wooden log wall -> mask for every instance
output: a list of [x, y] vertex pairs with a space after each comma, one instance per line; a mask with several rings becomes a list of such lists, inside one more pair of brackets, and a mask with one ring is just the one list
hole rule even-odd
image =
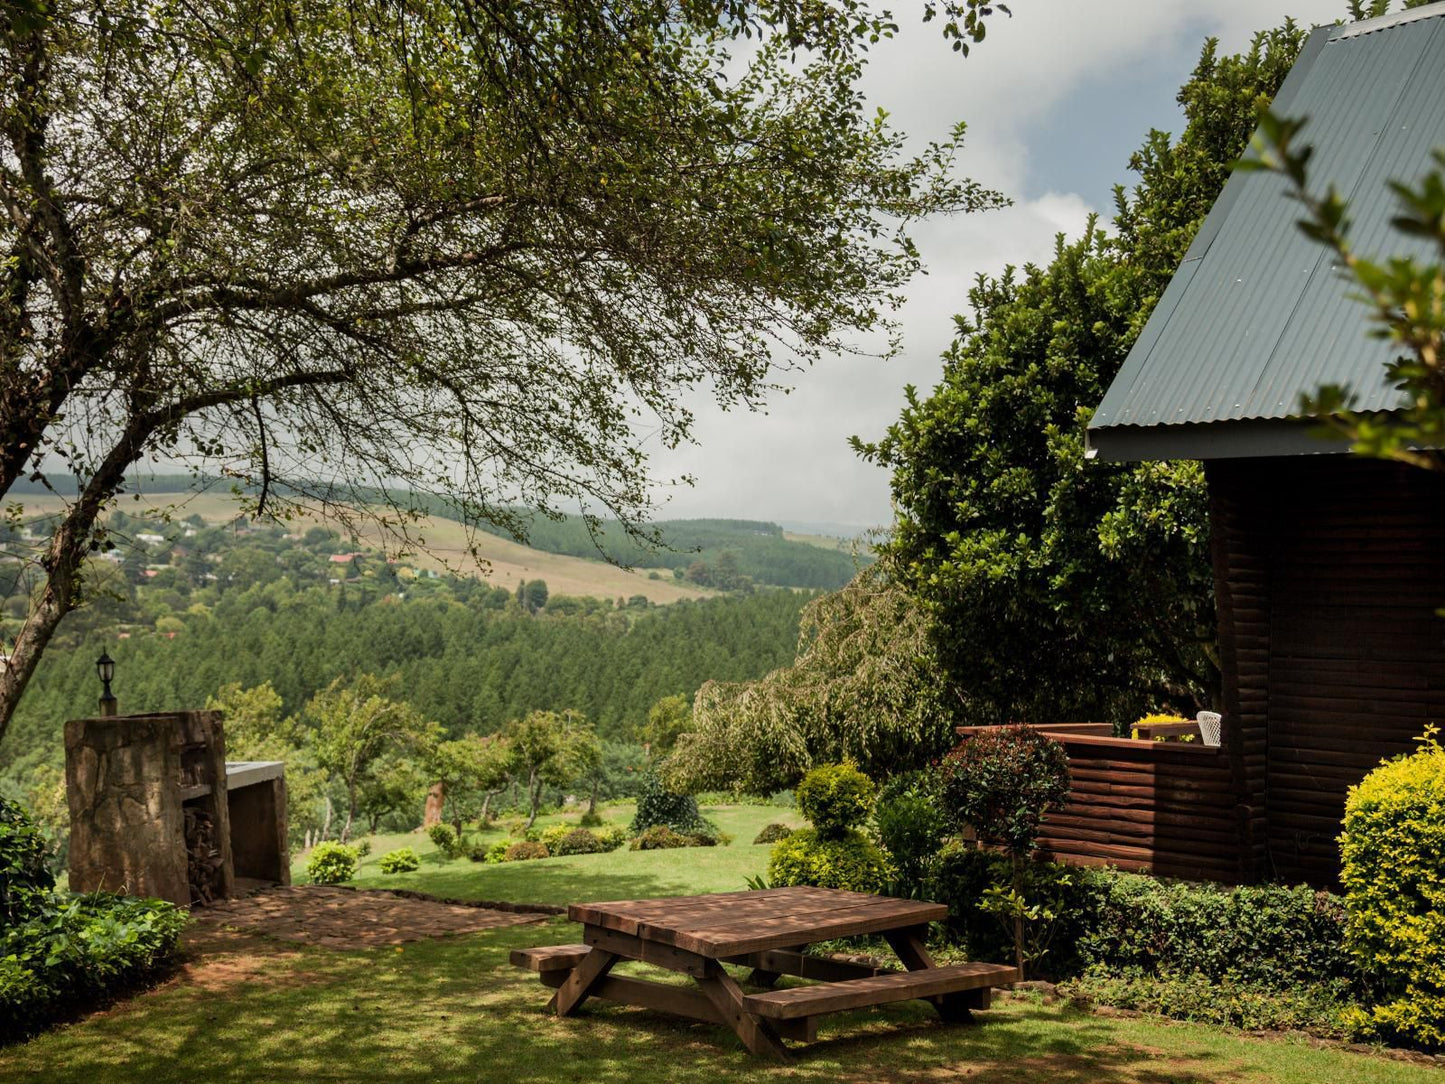
[[[1107, 865], [1164, 876], [1235, 883], [1240, 879], [1238, 797], [1226, 751], [1194, 743], [1158, 742], [1109, 737], [1106, 723], [1090, 726], [1038, 726], [1039, 730], [1061, 741], [1068, 756], [1072, 782], [1071, 798], [1062, 811], [1048, 815], [1040, 834], [1040, 846], [1056, 859], [1075, 865]], [[965, 738], [976, 728], [960, 728]]]
[[1229, 756], [1249, 813], [1246, 840], [1261, 877], [1328, 885], [1337, 879], [1339, 833], [1346, 791], [1386, 757], [1409, 751], [1427, 723], [1445, 718], [1445, 620], [1435, 614], [1445, 603], [1445, 480], [1422, 470], [1338, 455], [1213, 462], [1205, 465], [1211, 490], [1226, 713], [1233, 723]]

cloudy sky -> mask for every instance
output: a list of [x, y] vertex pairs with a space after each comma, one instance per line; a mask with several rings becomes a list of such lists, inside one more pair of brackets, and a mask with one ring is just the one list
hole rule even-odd
[[[965, 60], [952, 53], [935, 28], [901, 20], [902, 35], [877, 50], [867, 84], [871, 98], [889, 111], [898, 127], [920, 142], [942, 138], [957, 119], [969, 124], [959, 172], [1005, 192], [1015, 203], [1006, 210], [922, 224], [914, 233], [930, 273], [911, 282], [900, 318], [904, 336], [903, 353], [887, 361], [864, 357], [831, 358], [795, 377], [791, 394], [774, 396], [765, 413], [726, 412], [699, 402], [696, 446], [654, 459], [659, 475], [692, 474], [697, 485], [660, 490], [661, 518], [708, 515], [868, 527], [891, 520], [887, 474], [857, 460], [846, 444], [850, 434], [874, 440], [898, 417], [907, 383], [926, 391], [937, 383], [955, 312], [962, 311], [975, 274], [1048, 258], [1057, 232], [1077, 235], [1091, 210], [1110, 216], [1114, 183], [1133, 183], [1126, 162], [1152, 126], [1177, 134], [1183, 124], [1173, 97], [1193, 67], [1205, 37], [1219, 37], [1223, 53], [1245, 49], [1254, 32], [1281, 24], [1287, 15], [1308, 26], [1344, 16], [1346, 0], [1017, 0], [1012, 19], [995, 15], [987, 40]], [[900, 13], [920, 5], [898, 4]]]

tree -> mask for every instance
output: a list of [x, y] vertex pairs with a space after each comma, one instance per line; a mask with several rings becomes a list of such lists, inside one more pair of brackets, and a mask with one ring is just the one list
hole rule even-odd
[[898, 584], [926, 604], [943, 668], [967, 694], [968, 721], [985, 724], [1020, 720], [1101, 719], [1122, 723], [1153, 706], [1207, 707], [1217, 699], [1218, 674], [1208, 541], [1208, 499], [1198, 463], [1113, 464], [1086, 459], [1084, 430], [1254, 128], [1258, 104], [1270, 100], [1298, 54], [1305, 32], [1289, 24], [1257, 36], [1244, 55], [1219, 58], [1211, 40], [1179, 96], [1188, 122], [1178, 143], [1154, 131], [1130, 163], [1142, 178], [1131, 197], [1119, 189], [1112, 236], [1092, 222], [1077, 241], [1059, 240], [1051, 263], [979, 280], [945, 361], [942, 383], [924, 400], [910, 388], [903, 416], [879, 443], [854, 445], [866, 458], [890, 468], [897, 522], [881, 552]]
[[851, 761], [878, 778], [917, 766], [948, 748], [964, 702], [937, 664], [928, 617], [919, 606], [875, 566], [859, 574], [847, 588], [812, 601], [803, 611], [796, 662], [757, 681], [737, 683], [706, 682], [694, 698], [692, 731], [681, 733], [675, 753], [661, 768], [665, 781], [682, 794], [727, 786], [765, 795], [793, 785], [815, 764]]
[[[703, 0], [481, 5], [463, 0], [335, 0], [237, 5], [210, 0], [15, 0], [0, 12], [0, 496], [20, 478], [70, 471], [81, 486], [36, 556], [48, 575], [0, 677], [0, 737], [60, 619], [88, 596], [82, 561], [106, 536], [98, 518], [142, 457], [180, 459], [232, 473], [256, 517], [309, 501], [345, 518], [371, 513], [406, 544], [426, 542], [404, 490], [443, 494], [464, 519], [524, 533], [529, 514], [581, 504], [595, 529], [601, 509], [642, 535], [651, 482], [639, 432], [669, 447], [690, 438], [692, 417], [679, 391], [708, 386], [723, 403], [757, 403], [781, 369], [797, 367], [883, 327], [919, 257], [905, 230], [923, 214], [996, 207], [1001, 197], [950, 173], [963, 129], [910, 159], [883, 115], [866, 112], [859, 87], [870, 43], [893, 31], [889, 16], [858, 1]], [[989, 5], [977, 0], [925, 5], [959, 47], [982, 38]]]
[[382, 820], [389, 815], [421, 802], [428, 785], [426, 775], [414, 759], [397, 750], [390, 750], [383, 753], [359, 781], [357, 792], [357, 811], [367, 819], [369, 833], [375, 835], [380, 829]]
[[692, 728], [692, 709], [687, 697], [679, 694], [658, 699], [650, 708], [641, 736], [651, 756], [655, 758], [664, 757], [672, 751], [681, 735]]
[[459, 738], [439, 743], [434, 747], [428, 759], [429, 774], [443, 786], [444, 799], [458, 838], [462, 836], [464, 822], [474, 815], [486, 822], [491, 800], [510, 782], [513, 757], [512, 749], [503, 738], [469, 733]]
[[579, 775], [579, 755], [584, 757], [596, 741], [591, 725], [579, 711], [558, 712], [537, 710], [509, 723], [504, 731], [517, 773], [524, 778], [529, 811], [526, 827], [532, 827], [538, 814], [543, 785], [564, 786]]
[[315, 722], [311, 740], [317, 764], [340, 781], [347, 795], [347, 817], [339, 838], [346, 843], [359, 808], [361, 787], [374, 777], [378, 759], [387, 751], [403, 744], [423, 742], [434, 727], [408, 704], [390, 699], [388, 695], [394, 683], [364, 673], [349, 686], [339, 677], [307, 703], [306, 712]]

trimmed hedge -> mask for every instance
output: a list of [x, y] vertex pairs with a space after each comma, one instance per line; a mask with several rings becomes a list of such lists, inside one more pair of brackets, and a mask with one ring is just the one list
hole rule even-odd
[[384, 874], [395, 874], [416, 871], [419, 867], [419, 859], [412, 848], [408, 847], [391, 851], [384, 854], [378, 860], [379, 869]]
[[335, 884], [352, 880], [356, 872], [359, 857], [354, 849], [342, 843], [327, 840], [320, 842], [314, 847], [306, 867], [308, 875], [314, 884]]
[[778, 822], [772, 822], [762, 828], [752, 842], [756, 845], [763, 844], [771, 844], [787, 838], [794, 830]]
[[876, 785], [851, 762], [816, 767], [806, 774], [796, 788], [795, 796], [797, 807], [810, 822], [820, 838], [842, 839], [866, 821], [877, 795]]
[[695, 798], [690, 795], [675, 794], [667, 789], [655, 775], [649, 775], [637, 800], [636, 812], [631, 824], [631, 832], [637, 836], [656, 826], [665, 826], [678, 833], [689, 834], [708, 832], [716, 833], [716, 829], [701, 813]]
[[1382, 993], [1361, 1024], [1366, 1033], [1431, 1049], [1445, 1049], [1445, 752], [1430, 732], [1418, 752], [1385, 762], [1349, 791], [1342, 838], [1342, 878], [1347, 898], [1346, 946]]

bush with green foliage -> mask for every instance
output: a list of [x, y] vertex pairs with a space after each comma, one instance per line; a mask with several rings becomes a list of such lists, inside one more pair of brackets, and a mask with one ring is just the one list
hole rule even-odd
[[583, 813], [579, 820], [579, 826], [586, 828], [596, 828], [601, 827], [604, 823], [602, 816], [598, 813], [592, 810], [588, 810]]
[[702, 815], [695, 798], [690, 795], [675, 793], [667, 789], [655, 775], [649, 775], [637, 800], [636, 812], [631, 823], [631, 830], [634, 835], [638, 835], [655, 826], [664, 825], [679, 833], [685, 834], [704, 831], [712, 826]]
[[971, 827], [982, 841], [1003, 845], [1010, 853], [1020, 857], [1033, 853], [1042, 820], [1049, 810], [1061, 807], [1069, 795], [1070, 779], [1066, 753], [1059, 742], [1026, 725], [1009, 725], [977, 730], [948, 755], [941, 768], [943, 808], [960, 827]]
[[557, 848], [562, 839], [566, 837], [573, 829], [573, 825], [564, 822], [547, 826], [539, 831], [536, 839], [546, 846], [550, 853], [557, 854]]
[[926, 896], [926, 883], [951, 827], [937, 796], [936, 777], [930, 773], [910, 773], [893, 778], [883, 789], [873, 811], [873, 820], [876, 836], [898, 874], [889, 894], [914, 898]]
[[354, 878], [358, 862], [358, 856], [353, 848], [335, 841], [323, 841], [315, 846], [307, 863], [307, 872], [313, 884], [334, 884], [349, 881]]
[[372, 852], [372, 841], [368, 838], [364, 838], [351, 843], [350, 845], [360, 859], [366, 857]]
[[509, 845], [503, 855], [503, 861], [510, 862], [549, 858], [550, 853], [547, 847], [539, 841], [523, 840]]
[[619, 825], [606, 825], [593, 832], [604, 851], [613, 851], [625, 845], [630, 838], [627, 829]]
[[866, 821], [877, 794], [876, 785], [851, 762], [818, 766], [805, 775], [796, 788], [795, 797], [798, 809], [809, 819], [820, 838], [840, 839]]
[[812, 828], [796, 831], [773, 845], [768, 867], [768, 878], [773, 886], [807, 885], [872, 893], [881, 891], [894, 875], [885, 857], [873, 841], [856, 829], [850, 829], [840, 836], [822, 837]]
[[71, 1013], [150, 980], [167, 969], [176, 958], [179, 936], [189, 917], [165, 901], [129, 898], [106, 893], [78, 895], [53, 891], [53, 880], [44, 865], [45, 841], [23, 808], [0, 797], [0, 1043], [22, 1038]]
[[561, 856], [602, 853], [604, 848], [598, 837], [586, 828], [577, 827], [566, 832], [557, 842], [555, 846], [549, 846], [549, 851], [553, 854]]
[[675, 831], [666, 825], [653, 825], [642, 832], [630, 843], [630, 850], [641, 851], [690, 847], [699, 845], [695, 837]]
[[416, 871], [419, 867], [419, 859], [412, 848], [407, 847], [388, 852], [379, 858], [378, 863], [380, 871], [384, 874], [393, 874]]
[[434, 846], [440, 851], [450, 856], [457, 846], [458, 838], [457, 833], [451, 825], [443, 823], [437, 823], [430, 826], [427, 830], [427, 836]]
[[871, 779], [850, 763], [818, 766], [805, 775], [794, 791], [798, 809], [813, 822], [813, 827], [793, 832], [773, 845], [768, 868], [768, 881], [777, 886], [809, 885], [866, 892], [880, 892], [891, 880], [894, 872], [877, 845], [854, 826], [865, 822], [877, 791]]
[[756, 845], [775, 843], [790, 836], [794, 832], [792, 828], [778, 822], [772, 822], [762, 828], [752, 842]]
[[1417, 752], [1385, 762], [1349, 791], [1344, 819], [1341, 878], [1346, 894], [1345, 944], [1359, 965], [1379, 987], [1380, 997], [1370, 1009], [1366, 1029], [1381, 1037], [1431, 1049], [1445, 1049], [1445, 749], [1436, 741], [1433, 727]]
[[472, 860], [492, 864], [500, 863], [506, 860], [506, 854], [512, 844], [505, 840], [500, 840], [484, 848], [479, 848], [468, 857]]

